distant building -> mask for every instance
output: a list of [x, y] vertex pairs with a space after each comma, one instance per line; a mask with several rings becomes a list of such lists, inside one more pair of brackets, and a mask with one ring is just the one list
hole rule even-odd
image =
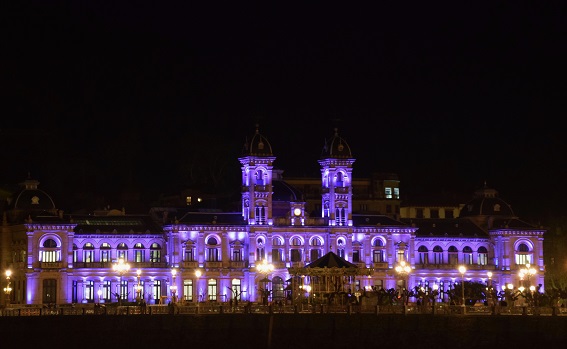
[[[265, 290], [270, 289], [270, 301], [290, 301], [300, 293], [298, 286], [313, 283], [310, 278], [297, 279], [289, 270], [308, 265], [331, 252], [360, 268], [360, 273], [346, 285], [354, 291], [364, 288], [439, 288], [439, 302], [448, 301], [447, 292], [463, 279], [457, 266], [466, 265], [465, 279], [489, 284], [499, 288], [510, 283], [517, 287], [544, 283], [543, 245], [543, 229], [529, 225], [516, 217], [508, 204], [499, 198], [494, 188], [482, 187], [465, 205], [429, 206], [425, 205], [401, 206], [399, 178], [394, 174], [377, 174], [369, 179], [355, 179], [352, 172], [355, 159], [347, 142], [336, 132], [325, 142], [319, 161], [321, 178], [283, 178], [283, 172], [274, 168], [276, 156], [269, 141], [257, 130], [246, 144], [239, 160], [241, 167], [241, 196], [238, 210], [230, 212], [211, 209], [194, 210], [193, 200], [204, 198], [197, 193], [168, 198], [170, 204], [153, 208], [148, 215], [129, 215], [126, 209], [98, 211], [88, 215], [70, 215], [58, 210], [50, 196], [38, 188], [39, 182], [28, 178], [23, 184], [23, 188], [6, 203], [1, 225], [0, 260], [2, 270], [12, 270], [10, 302], [22, 304], [101, 302], [132, 301], [142, 297], [151, 303], [172, 300], [173, 293], [179, 300], [190, 302], [202, 301], [225, 302], [235, 295], [241, 300], [260, 302]], [[396, 273], [395, 268], [402, 261], [412, 267], [407, 275]], [[529, 262], [535, 269], [535, 275], [523, 276], [518, 273]], [[121, 273], [113, 268], [120, 259], [131, 267]], [[264, 260], [274, 268], [270, 271], [260, 270]]]

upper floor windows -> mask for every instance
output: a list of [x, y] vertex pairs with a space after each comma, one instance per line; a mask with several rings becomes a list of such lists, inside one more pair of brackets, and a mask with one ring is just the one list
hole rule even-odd
[[56, 241], [48, 237], [43, 243], [39, 253], [39, 260], [43, 262], [57, 262], [61, 261], [61, 252], [58, 246]]
[[161, 262], [161, 247], [160, 245], [156, 243], [152, 243], [150, 247], [150, 262], [155, 263]]
[[128, 248], [126, 244], [124, 243], [119, 243], [117, 247], [117, 260], [122, 259], [125, 261], [129, 260], [128, 259]]
[[516, 264], [521, 265], [529, 264], [533, 264], [533, 253], [532, 248], [528, 244], [523, 242], [523, 243], [518, 244], [515, 253], [515, 260]]
[[111, 247], [109, 243], [105, 242], [101, 244], [100, 249], [100, 262], [102, 262], [106, 263], [111, 262]]
[[213, 262], [220, 261], [220, 246], [218, 245], [217, 238], [212, 236], [206, 240], [206, 260], [210, 262]]

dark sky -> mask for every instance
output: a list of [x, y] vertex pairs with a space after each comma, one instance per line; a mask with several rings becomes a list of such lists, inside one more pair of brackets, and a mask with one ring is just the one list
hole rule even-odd
[[[283, 2], [252, 6], [219, 4], [193, 5], [144, 1], [25, 1], [7, 5], [2, 17], [1, 82], [4, 111], [0, 131], [1, 158], [0, 185], [7, 186], [22, 180], [29, 172], [42, 183], [42, 189], [73, 193], [91, 190], [109, 199], [124, 188], [140, 188], [150, 196], [194, 183], [203, 167], [215, 169], [215, 177], [225, 173], [239, 183], [238, 156], [246, 136], [252, 135], [256, 122], [271, 144], [284, 175], [318, 175], [317, 160], [325, 139], [331, 136], [335, 126], [350, 145], [356, 160], [354, 175], [362, 177], [374, 172], [394, 172], [400, 175], [403, 197], [414, 198], [424, 194], [455, 193], [466, 198], [485, 181], [500, 192], [520, 216], [545, 218], [551, 213], [565, 212], [566, 175], [564, 121], [567, 100], [566, 45], [567, 4], [558, 1], [536, 3], [488, 1], [469, 3], [378, 2], [371, 7], [342, 2], [336, 5]], [[193, 166], [207, 160], [207, 166]]]

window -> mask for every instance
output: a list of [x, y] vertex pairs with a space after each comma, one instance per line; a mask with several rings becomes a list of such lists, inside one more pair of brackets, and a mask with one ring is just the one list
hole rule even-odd
[[337, 238], [337, 255], [342, 258], [345, 259], [345, 241], [343, 238], [339, 238], [338, 240]]
[[241, 280], [236, 278], [234, 278], [233, 280], [232, 278], [231, 287], [232, 295], [231, 295], [233, 299], [236, 298], [236, 300], [240, 301], [241, 299]]
[[472, 247], [466, 246], [463, 249], [463, 260], [464, 264], [472, 265], [473, 263], [473, 252], [471, 248]]
[[215, 262], [220, 261], [219, 246], [217, 246], [218, 243], [216, 238], [214, 237], [209, 237], [206, 242], [207, 246], [206, 253], [206, 260], [210, 262]]
[[193, 302], [193, 280], [191, 279], [186, 279], [184, 280], [183, 281], [183, 296], [185, 301]]
[[94, 303], [94, 282], [91, 280], [89, 280], [83, 283], [84, 289], [84, 293], [83, 298], [89, 303]]
[[263, 172], [262, 170], [258, 170], [256, 173], [256, 185], [264, 185], [264, 179]]
[[102, 243], [100, 247], [100, 262], [107, 263], [111, 262], [111, 247], [108, 243], [104, 242], [106, 243]]
[[419, 260], [419, 264], [429, 264], [428, 256], [429, 252], [426, 246], [420, 246], [418, 249]]
[[342, 172], [338, 172], [336, 176], [336, 187], [343, 187], [344, 185], [343, 177], [343, 173]]
[[458, 249], [454, 246], [450, 246], [448, 249], [448, 254], [449, 264], [451, 265], [455, 265], [459, 264], [458, 257]]
[[258, 206], [255, 207], [255, 220], [256, 224], [261, 225], [262, 225], [266, 224], [267, 220], [267, 218], [266, 207], [258, 205]]
[[416, 208], [416, 218], [424, 218], [424, 209], [422, 208]]
[[123, 259], [124, 261], [128, 261], [127, 255], [128, 249], [127, 245], [124, 243], [120, 243], [117, 247], [117, 258], [119, 259]]
[[161, 262], [161, 247], [160, 245], [156, 243], [152, 243], [150, 247], [150, 262], [153, 263], [157, 263]]
[[208, 291], [208, 297], [210, 301], [217, 301], [217, 280], [215, 279], [210, 279], [209, 278], [207, 287]]
[[92, 243], [86, 243], [83, 247], [83, 262], [87, 263], [91, 263], [94, 262], [94, 247]]
[[280, 301], [284, 300], [284, 281], [281, 277], [277, 276], [275, 276], [272, 281], [272, 298], [275, 302]]
[[145, 262], [144, 253], [145, 247], [140, 243], [136, 243], [134, 247], [134, 262], [136, 263], [140, 263]]
[[361, 261], [360, 250], [356, 249], [357, 250], [353, 250], [353, 260], [351, 260], [355, 263], [356, 263]]
[[311, 263], [312, 262], [316, 260], [322, 256], [322, 252], [321, 248], [322, 244], [322, 240], [320, 238], [316, 237], [311, 240], [310, 259]]
[[394, 198], [396, 199], [400, 199], [400, 197], [399, 188], [393, 188], [394, 190]]
[[532, 253], [529, 246], [526, 243], [522, 243], [518, 245], [515, 258], [517, 264], [519, 265], [532, 264]]
[[442, 264], [444, 263], [443, 258], [443, 249], [439, 246], [438, 245], [433, 248], [433, 252], [434, 264]]
[[112, 296], [111, 285], [111, 281], [109, 280], [105, 280], [102, 285], [102, 292], [101, 296], [103, 300], [104, 299], [105, 302], [111, 302]]
[[385, 197], [388, 199], [392, 199], [392, 189], [393, 188], [387, 187], [385, 189]]
[[450, 219], [454, 218], [454, 215], [453, 210], [447, 209], [445, 211], [445, 218], [452, 218]]
[[380, 263], [385, 262], [385, 253], [383, 241], [379, 238], [378, 238], [373, 241], [373, 246], [374, 248], [372, 253], [373, 263]]
[[42, 247], [40, 250], [39, 257], [40, 261], [45, 262], [57, 262], [61, 261], [61, 253], [59, 249], [55, 240], [51, 239], [48, 239], [43, 242]]
[[187, 241], [185, 245], [184, 257], [184, 261], [192, 262], [195, 261], [195, 250], [194, 243], [191, 241]]
[[478, 265], [487, 265], [488, 263], [488, 253], [486, 247], [482, 246], [478, 248]]
[[346, 225], [346, 213], [345, 208], [341, 207], [337, 207], [336, 210], [335, 215], [336, 213], [335, 221], [337, 226], [342, 226]]
[[298, 237], [293, 237], [290, 242], [292, 246], [290, 253], [291, 261], [294, 262], [300, 262], [303, 260], [302, 257], [302, 251], [301, 247], [303, 244], [300, 238]]
[[280, 262], [284, 261], [283, 257], [284, 257], [282, 248], [283, 242], [280, 237], [274, 237], [272, 240], [272, 261], [275, 262]]
[[437, 209], [430, 209], [430, 218], [435, 218], [433, 219], [439, 218], [439, 210]]
[[239, 249], [234, 249], [233, 251], [232, 260], [235, 261], [242, 261], [241, 252], [241, 250]]
[[156, 305], [157, 304], [161, 301], [162, 290], [161, 292], [162, 283], [161, 280], [154, 280], [153, 286], [152, 289], [153, 293], [153, 297], [155, 301]]
[[263, 238], [258, 238], [257, 240], [256, 257], [256, 261], [261, 261], [265, 259], [265, 249], [264, 242]]

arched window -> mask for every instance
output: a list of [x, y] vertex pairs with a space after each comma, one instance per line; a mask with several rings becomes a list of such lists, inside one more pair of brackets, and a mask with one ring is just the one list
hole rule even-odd
[[129, 260], [128, 259], [128, 248], [126, 244], [124, 243], [120, 243], [117, 247], [117, 255], [118, 259], [122, 259], [125, 261]]
[[134, 247], [134, 262], [137, 263], [141, 263], [145, 262], [145, 249], [144, 245], [140, 243], [136, 243]]
[[86, 263], [93, 263], [94, 261], [94, 246], [93, 244], [89, 242], [90, 243], [85, 243], [85, 245], [83, 247], [83, 262]]
[[421, 246], [418, 248], [419, 262], [421, 264], [429, 264], [428, 256], [429, 252], [427, 247], [425, 246]]
[[482, 246], [478, 248], [478, 265], [487, 265], [488, 263], [488, 252], [486, 248], [487, 247]]
[[284, 260], [283, 245], [283, 240], [279, 237], [274, 237], [272, 240], [272, 261], [275, 262], [283, 262]]
[[373, 263], [381, 263], [385, 262], [385, 250], [383, 241], [379, 238], [376, 238], [373, 242], [373, 249], [372, 253]]
[[443, 254], [443, 250], [440, 246], [436, 245], [433, 249], [433, 252], [434, 264], [442, 264], [444, 263]]
[[342, 258], [345, 259], [345, 249], [346, 243], [343, 237], [337, 239], [337, 255]]
[[284, 299], [284, 281], [281, 277], [277, 276], [275, 276], [272, 280], [272, 299], [277, 302], [279, 301], [283, 301]]
[[517, 247], [517, 249], [515, 257], [516, 264], [520, 265], [531, 264], [533, 263], [533, 252], [530, 247], [527, 243], [520, 243]]
[[161, 247], [160, 245], [156, 243], [152, 243], [150, 247], [150, 262], [153, 263], [157, 263], [161, 262]]
[[185, 243], [184, 257], [184, 261], [191, 262], [195, 261], [195, 245], [193, 241], [189, 240]]
[[448, 260], [450, 265], [454, 265], [455, 266], [459, 264], [458, 253], [458, 249], [454, 246], [450, 246], [448, 249]]
[[463, 260], [464, 264], [468, 264], [469, 265], [473, 264], [473, 251], [471, 247], [469, 246], [465, 246], [463, 249]]
[[258, 237], [256, 241], [256, 261], [261, 261], [265, 259], [266, 258], [265, 253], [265, 247], [264, 238], [262, 237]]
[[318, 237], [314, 237], [310, 242], [311, 247], [310, 250], [310, 261], [312, 262], [316, 260], [322, 256], [322, 240]]
[[111, 262], [111, 247], [109, 243], [105, 242], [101, 244], [100, 249], [100, 262], [107, 263]]
[[220, 261], [220, 253], [218, 243], [216, 237], [212, 236], [206, 240], [206, 260], [209, 262], [216, 262]]
[[290, 242], [291, 242], [292, 247], [290, 250], [290, 258], [292, 262], [301, 262], [303, 261], [302, 250], [301, 246], [304, 245], [299, 237], [293, 237]]
[[39, 258], [41, 262], [49, 263], [56, 262], [61, 262], [61, 253], [56, 241], [48, 237], [43, 243], [41, 248], [39, 252]]

